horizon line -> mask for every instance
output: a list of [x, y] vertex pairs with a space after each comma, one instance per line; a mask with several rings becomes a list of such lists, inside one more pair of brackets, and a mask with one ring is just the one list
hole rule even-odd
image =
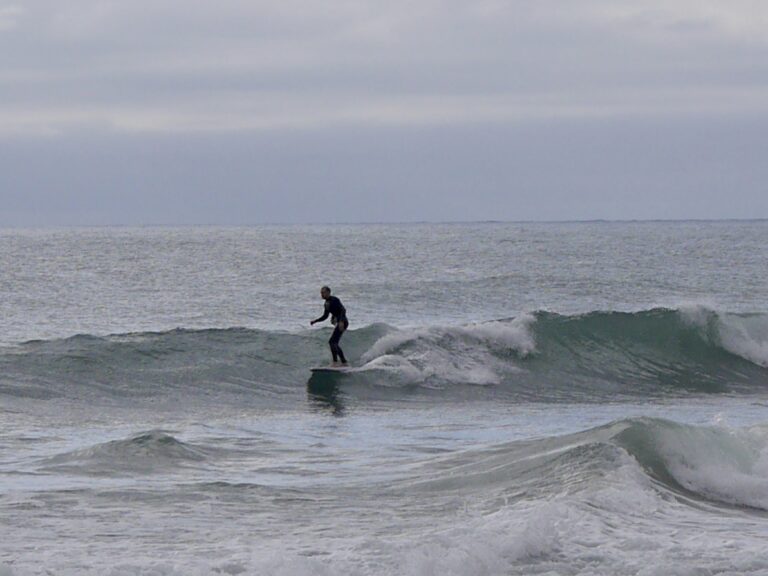
[[425, 220], [347, 221], [324, 221], [302, 222], [279, 221], [244, 223], [239, 224], [229, 223], [132, 223], [78, 224], [56, 224], [26, 225], [0, 224], [0, 230], [22, 230], [120, 228], [251, 228], [263, 226], [323, 226], [334, 225], [355, 226], [378, 225], [415, 225], [490, 224], [586, 224], [639, 223], [707, 223], [744, 222], [767, 222], [768, 217], [744, 218], [733, 217], [729, 218], [620, 218], [564, 219], [520, 220], [485, 219], [481, 220]]

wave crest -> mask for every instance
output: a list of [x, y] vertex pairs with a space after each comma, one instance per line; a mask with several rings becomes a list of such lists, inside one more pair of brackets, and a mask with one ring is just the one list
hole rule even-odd
[[685, 425], [659, 419], [640, 419], [616, 436], [617, 442], [631, 453], [649, 472], [652, 476], [674, 490], [715, 502], [737, 506], [768, 510], [768, 427], [761, 426], [744, 429], [730, 429], [719, 427], [705, 427]]
[[86, 475], [139, 474], [171, 470], [180, 466], [187, 466], [202, 462], [206, 459], [207, 455], [204, 449], [188, 444], [161, 430], [151, 430], [125, 439], [115, 440], [61, 454], [47, 459], [45, 468]]
[[[542, 311], [513, 318], [465, 326], [398, 329], [381, 323], [353, 330], [342, 341], [348, 357], [361, 366], [340, 377], [346, 385], [345, 392], [353, 394], [367, 386], [437, 389], [446, 397], [466, 384], [476, 391], [460, 393], [507, 401], [596, 401], [693, 393], [753, 393], [765, 390], [768, 373], [768, 316], [764, 314], [730, 314], [699, 307], [676, 310], [658, 309], [636, 312], [595, 312], [570, 316]], [[188, 402], [215, 391], [219, 401], [275, 401], [295, 395], [298, 381], [307, 381], [309, 367], [327, 361], [329, 328], [295, 333], [234, 328], [219, 330], [175, 330], [168, 332], [97, 337], [84, 335], [62, 340], [29, 342], [10, 349], [0, 349], [0, 396], [43, 400], [62, 396], [90, 402], [99, 399], [174, 397], [182, 389]]]
[[[684, 424], [659, 418], [642, 417], [624, 419], [572, 434], [512, 442], [435, 460], [396, 489], [435, 491], [460, 491], [482, 495], [491, 492], [504, 494], [504, 499], [510, 501], [553, 498], [559, 494], [600, 491], [610, 497], [599, 501], [599, 507], [621, 507], [623, 512], [630, 506], [641, 511], [653, 502], [642, 498], [659, 492], [676, 497], [683, 505], [706, 503], [730, 507], [768, 510], [768, 426], [737, 428]], [[625, 491], [632, 491], [633, 497], [628, 499]]]

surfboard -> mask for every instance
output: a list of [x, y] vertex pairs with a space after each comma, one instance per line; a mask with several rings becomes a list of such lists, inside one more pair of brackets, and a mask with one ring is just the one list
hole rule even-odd
[[321, 366], [317, 367], [310, 367], [311, 372], [316, 373], [331, 373], [344, 372], [349, 370], [351, 368], [348, 366]]

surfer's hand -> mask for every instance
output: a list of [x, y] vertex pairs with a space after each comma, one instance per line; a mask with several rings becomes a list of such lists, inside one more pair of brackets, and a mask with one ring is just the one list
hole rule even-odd
[[314, 325], [315, 321], [313, 319], [311, 322], [310, 320], [310, 325]]

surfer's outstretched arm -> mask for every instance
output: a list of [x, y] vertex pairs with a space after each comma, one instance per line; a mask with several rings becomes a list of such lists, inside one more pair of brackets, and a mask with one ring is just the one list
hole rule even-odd
[[310, 324], [312, 325], [316, 323], [325, 321], [328, 317], [330, 313], [329, 309], [330, 308], [326, 305], [324, 313], [322, 316], [316, 319], [311, 321]]

